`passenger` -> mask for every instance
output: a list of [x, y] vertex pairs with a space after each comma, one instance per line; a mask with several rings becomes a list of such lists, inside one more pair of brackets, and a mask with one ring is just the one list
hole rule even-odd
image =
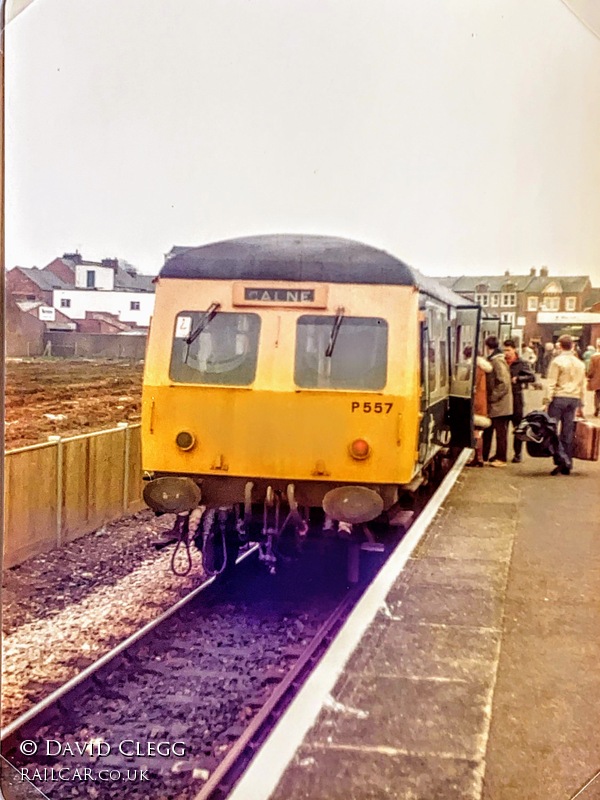
[[530, 366], [533, 371], [535, 364], [537, 360], [537, 355], [532, 346], [531, 345], [527, 345], [522, 348], [522, 352], [521, 357], [524, 362]]
[[[483, 460], [496, 467], [505, 467], [507, 460], [507, 445], [508, 425], [513, 412], [513, 403], [510, 372], [503, 353], [499, 348], [499, 343], [496, 336], [488, 336], [485, 341], [485, 345], [488, 356], [488, 360], [492, 367], [492, 371], [486, 375], [488, 412], [492, 425], [483, 432]], [[496, 434], [496, 449], [495, 456], [489, 459], [494, 430]]]
[[541, 373], [543, 378], [547, 378], [550, 364], [554, 356], [554, 345], [551, 343], [546, 343], [544, 346], [544, 352], [542, 358], [542, 368]]
[[572, 467], [572, 456], [575, 421], [575, 415], [583, 417], [583, 408], [585, 401], [585, 368], [583, 362], [572, 354], [573, 341], [571, 336], [564, 335], [559, 338], [562, 353], [555, 357], [550, 366], [548, 377], [548, 414], [561, 423], [560, 439], [565, 455], [565, 466], [557, 466], [552, 470], [551, 475], [563, 474], [569, 475]]
[[[475, 447], [475, 453], [473, 458], [467, 465], [472, 466], [483, 467], [484, 463], [482, 454], [483, 444], [483, 431], [487, 428], [491, 426], [491, 421], [488, 416], [487, 401], [486, 374], [492, 372], [492, 366], [486, 359], [478, 355], [476, 359], [475, 387], [473, 404]], [[472, 359], [472, 347], [469, 346], [464, 349], [463, 354], [466, 359]]]
[[[523, 396], [523, 388], [530, 383], [534, 383], [536, 379], [530, 364], [519, 358], [514, 340], [508, 339], [503, 343], [505, 358], [509, 367], [512, 387], [513, 407], [513, 413], [511, 419], [514, 431], [518, 426], [523, 418], [524, 401]], [[519, 463], [523, 460], [521, 455], [523, 443], [522, 440], [514, 438], [514, 456], [512, 460], [513, 463]]]
[[541, 376], [543, 371], [543, 365], [544, 347], [541, 342], [537, 342], [531, 344], [536, 353], [536, 361], [534, 366], [534, 370], [536, 374]]
[[597, 353], [596, 348], [591, 345], [589, 345], [586, 349], [583, 355], [583, 359], [585, 366], [587, 375], [589, 373], [589, 369], [591, 358]]
[[472, 364], [472, 346], [466, 346], [463, 350], [463, 361], [458, 363], [456, 371], [456, 381], [467, 381], [471, 378]]
[[596, 417], [600, 416], [600, 352], [594, 351], [589, 361], [588, 376], [588, 389], [594, 392], [594, 416]]

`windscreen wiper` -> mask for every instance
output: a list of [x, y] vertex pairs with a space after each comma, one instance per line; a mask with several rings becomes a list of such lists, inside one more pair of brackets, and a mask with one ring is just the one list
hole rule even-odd
[[325, 353], [325, 357], [331, 357], [334, 349], [337, 338], [343, 319], [345, 312], [344, 307], [339, 307], [336, 312], [336, 315], [331, 332], [329, 342]]
[[217, 312], [220, 307], [220, 303], [213, 302], [205, 312], [203, 313], [197, 326], [189, 335], [185, 340], [186, 347], [185, 356], [182, 362], [187, 364], [190, 351], [190, 346], [200, 335], [206, 328]]
[[184, 341], [189, 346], [197, 339], [214, 317], [220, 307], [220, 303], [213, 302], [203, 314], [197, 326]]

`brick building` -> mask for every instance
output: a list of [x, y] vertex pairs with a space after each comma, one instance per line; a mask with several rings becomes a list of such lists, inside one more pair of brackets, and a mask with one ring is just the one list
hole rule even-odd
[[[77, 328], [87, 332], [91, 331], [146, 329], [154, 308], [154, 293], [153, 276], [140, 275], [131, 265], [121, 263], [115, 258], [108, 258], [98, 262], [83, 259], [80, 253], [67, 253], [51, 262], [42, 269], [16, 267], [6, 273], [6, 291], [16, 302], [39, 303], [53, 307], [58, 313], [74, 322]], [[104, 321], [92, 315], [108, 315]], [[112, 324], [115, 318], [119, 325]]]
[[591, 336], [590, 324], [581, 315], [596, 295], [588, 276], [551, 276], [547, 267], [541, 267], [538, 273], [533, 267], [528, 275], [511, 275], [508, 270], [501, 276], [468, 276], [443, 278], [442, 282], [460, 294], [478, 303], [487, 310], [499, 316], [502, 321], [511, 323], [514, 338], [523, 343], [534, 341], [546, 342], [555, 340], [562, 332], [569, 332], [587, 345]]
[[6, 357], [21, 357], [42, 355], [44, 348], [44, 339], [45, 325], [41, 320], [21, 309], [13, 297], [6, 295]]
[[36, 267], [31, 268], [15, 267], [6, 273], [6, 293], [16, 301], [42, 301], [52, 307], [53, 301], [53, 293], [55, 289], [63, 289], [68, 288], [68, 284], [56, 275], [45, 270], [41, 270]]

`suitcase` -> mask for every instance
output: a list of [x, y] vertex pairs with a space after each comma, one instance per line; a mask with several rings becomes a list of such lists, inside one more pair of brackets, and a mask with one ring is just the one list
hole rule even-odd
[[573, 457], [578, 459], [598, 461], [600, 450], [600, 427], [595, 426], [591, 423], [583, 420], [577, 420], [575, 425]]

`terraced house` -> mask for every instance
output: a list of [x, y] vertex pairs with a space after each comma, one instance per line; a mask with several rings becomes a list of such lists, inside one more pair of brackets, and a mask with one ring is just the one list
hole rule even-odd
[[98, 262], [86, 260], [77, 251], [55, 259], [42, 269], [36, 268], [15, 267], [7, 273], [7, 292], [23, 310], [34, 314], [47, 323], [47, 329], [65, 328], [56, 324], [57, 318], [70, 320], [79, 332], [119, 332], [130, 329], [146, 331], [154, 304], [154, 292], [153, 277], [139, 274], [133, 267], [113, 258], [104, 259]]
[[590, 310], [597, 291], [592, 288], [589, 276], [551, 276], [547, 267], [541, 267], [539, 271], [532, 267], [528, 275], [511, 275], [508, 270], [502, 275], [448, 277], [443, 279], [443, 283], [458, 293], [477, 302], [486, 310], [512, 325], [514, 338], [524, 343], [535, 341], [547, 342], [555, 340], [562, 333], [569, 333], [586, 345], [600, 337], [600, 313]]

